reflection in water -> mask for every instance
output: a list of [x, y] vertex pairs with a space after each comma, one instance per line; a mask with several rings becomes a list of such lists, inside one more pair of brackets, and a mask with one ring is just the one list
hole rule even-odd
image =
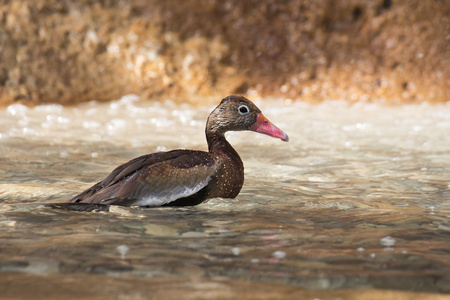
[[[214, 290], [229, 296], [235, 287], [254, 292], [262, 281], [314, 290], [374, 288], [450, 293], [450, 279], [450, 108], [449, 104], [392, 106], [335, 102], [312, 105], [303, 103], [285, 104], [279, 101], [257, 103], [271, 120], [285, 130], [292, 140], [286, 144], [261, 135], [243, 132], [229, 134], [228, 138], [240, 153], [246, 167], [246, 183], [237, 199], [215, 199], [195, 207], [149, 209], [113, 207], [109, 213], [82, 213], [51, 209], [44, 204], [65, 201], [104, 177], [116, 166], [141, 154], [183, 147], [205, 150], [204, 125], [211, 107], [178, 106], [172, 103], [144, 103], [130, 96], [109, 104], [88, 104], [70, 108], [46, 104], [31, 109], [16, 104], [0, 111], [0, 240], [0, 278], [14, 278], [38, 285], [40, 281], [28, 274], [46, 274], [58, 282], [57, 274], [64, 274], [79, 283], [100, 276], [138, 282], [144, 278], [155, 278], [163, 286], [178, 285], [179, 296], [188, 290], [180, 288], [180, 280], [196, 280], [205, 284], [216, 284]], [[280, 294], [291, 295], [292, 290], [279, 288]], [[243, 287], [240, 279], [254, 282]], [[104, 283], [113, 290], [115, 283]], [[20, 277], [10, 272], [22, 272]]]

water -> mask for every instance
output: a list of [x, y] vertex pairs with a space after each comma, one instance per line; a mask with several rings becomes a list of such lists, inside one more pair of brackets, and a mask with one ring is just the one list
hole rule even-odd
[[[135, 96], [127, 96], [118, 101], [104, 104], [92, 103], [71, 107], [44, 105], [33, 108], [14, 105], [0, 111], [0, 292], [5, 296], [32, 298], [40, 291], [55, 298], [70, 295], [74, 298], [94, 295], [120, 299], [146, 299], [149, 294], [163, 297], [199, 299], [249, 297], [264, 299], [283, 298], [328, 299], [341, 297], [356, 299], [366, 294], [391, 299], [429, 299], [439, 299], [437, 295], [419, 293], [450, 293], [450, 104], [421, 104], [397, 106], [364, 103], [351, 105], [343, 101], [327, 102], [317, 105], [276, 100], [256, 101], [267, 117], [290, 136], [289, 144], [255, 133], [229, 133], [228, 138], [242, 156], [246, 169], [246, 181], [241, 194], [235, 199], [215, 199], [195, 207], [146, 209], [115, 207], [108, 213], [84, 213], [50, 209], [43, 204], [65, 201], [104, 177], [116, 166], [141, 154], [178, 148], [206, 149], [204, 134], [205, 121], [214, 104], [201, 107], [140, 101]], [[397, 291], [383, 293], [386, 288]]]

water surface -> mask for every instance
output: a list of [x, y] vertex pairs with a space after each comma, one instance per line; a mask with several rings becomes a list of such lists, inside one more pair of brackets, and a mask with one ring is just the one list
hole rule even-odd
[[[127, 96], [118, 101], [104, 104], [90, 103], [74, 107], [43, 105], [33, 108], [14, 105], [0, 111], [0, 274], [0, 291], [31, 298], [47, 284], [55, 299], [87, 281], [94, 284], [85, 291], [95, 295], [116, 298], [122, 294], [130, 299], [144, 299], [148, 293], [196, 298], [231, 298], [237, 295], [269, 299], [274, 295], [286, 298], [302, 295], [310, 297], [355, 297], [367, 293], [374, 295], [388, 289], [397, 291], [392, 298], [383, 293], [386, 299], [405, 299], [413, 295], [424, 300], [427, 296], [418, 292], [450, 294], [450, 104], [389, 106], [381, 104], [349, 104], [344, 101], [327, 102], [317, 105], [277, 100], [256, 101], [267, 117], [290, 136], [289, 143], [251, 132], [229, 133], [228, 139], [241, 155], [246, 169], [246, 181], [241, 194], [235, 199], [215, 199], [195, 207], [146, 209], [115, 207], [108, 213], [83, 213], [51, 209], [44, 204], [65, 201], [104, 177], [116, 166], [142, 154], [179, 148], [207, 149], [204, 134], [205, 120], [214, 105], [201, 107], [140, 101], [135, 96]], [[164, 288], [148, 287], [150, 281]]]

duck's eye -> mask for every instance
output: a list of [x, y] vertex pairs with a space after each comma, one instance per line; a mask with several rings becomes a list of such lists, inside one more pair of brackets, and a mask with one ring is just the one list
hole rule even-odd
[[248, 114], [250, 110], [249, 109], [247, 105], [241, 105], [240, 107], [239, 105], [238, 112], [242, 115]]

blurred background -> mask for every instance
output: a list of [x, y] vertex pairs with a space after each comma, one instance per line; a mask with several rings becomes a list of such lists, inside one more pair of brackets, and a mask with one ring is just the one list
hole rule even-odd
[[410, 0], [406, 1], [386, 0], [307, 1], [253, 0], [244, 1], [232, 0], [136, 0], [132, 1], [112, 0], [78, 0], [72, 1], [50, 0], [9, 0], [0, 4], [0, 106], [19, 103], [31, 106], [42, 103], [74, 104], [91, 100], [108, 101], [132, 93], [149, 100], [173, 99], [180, 102], [201, 103], [212, 97], [219, 98], [236, 92], [251, 97], [281, 97], [294, 100], [315, 101], [334, 99], [344, 99], [352, 101], [380, 101], [392, 103], [441, 102], [450, 100], [450, 0]]

